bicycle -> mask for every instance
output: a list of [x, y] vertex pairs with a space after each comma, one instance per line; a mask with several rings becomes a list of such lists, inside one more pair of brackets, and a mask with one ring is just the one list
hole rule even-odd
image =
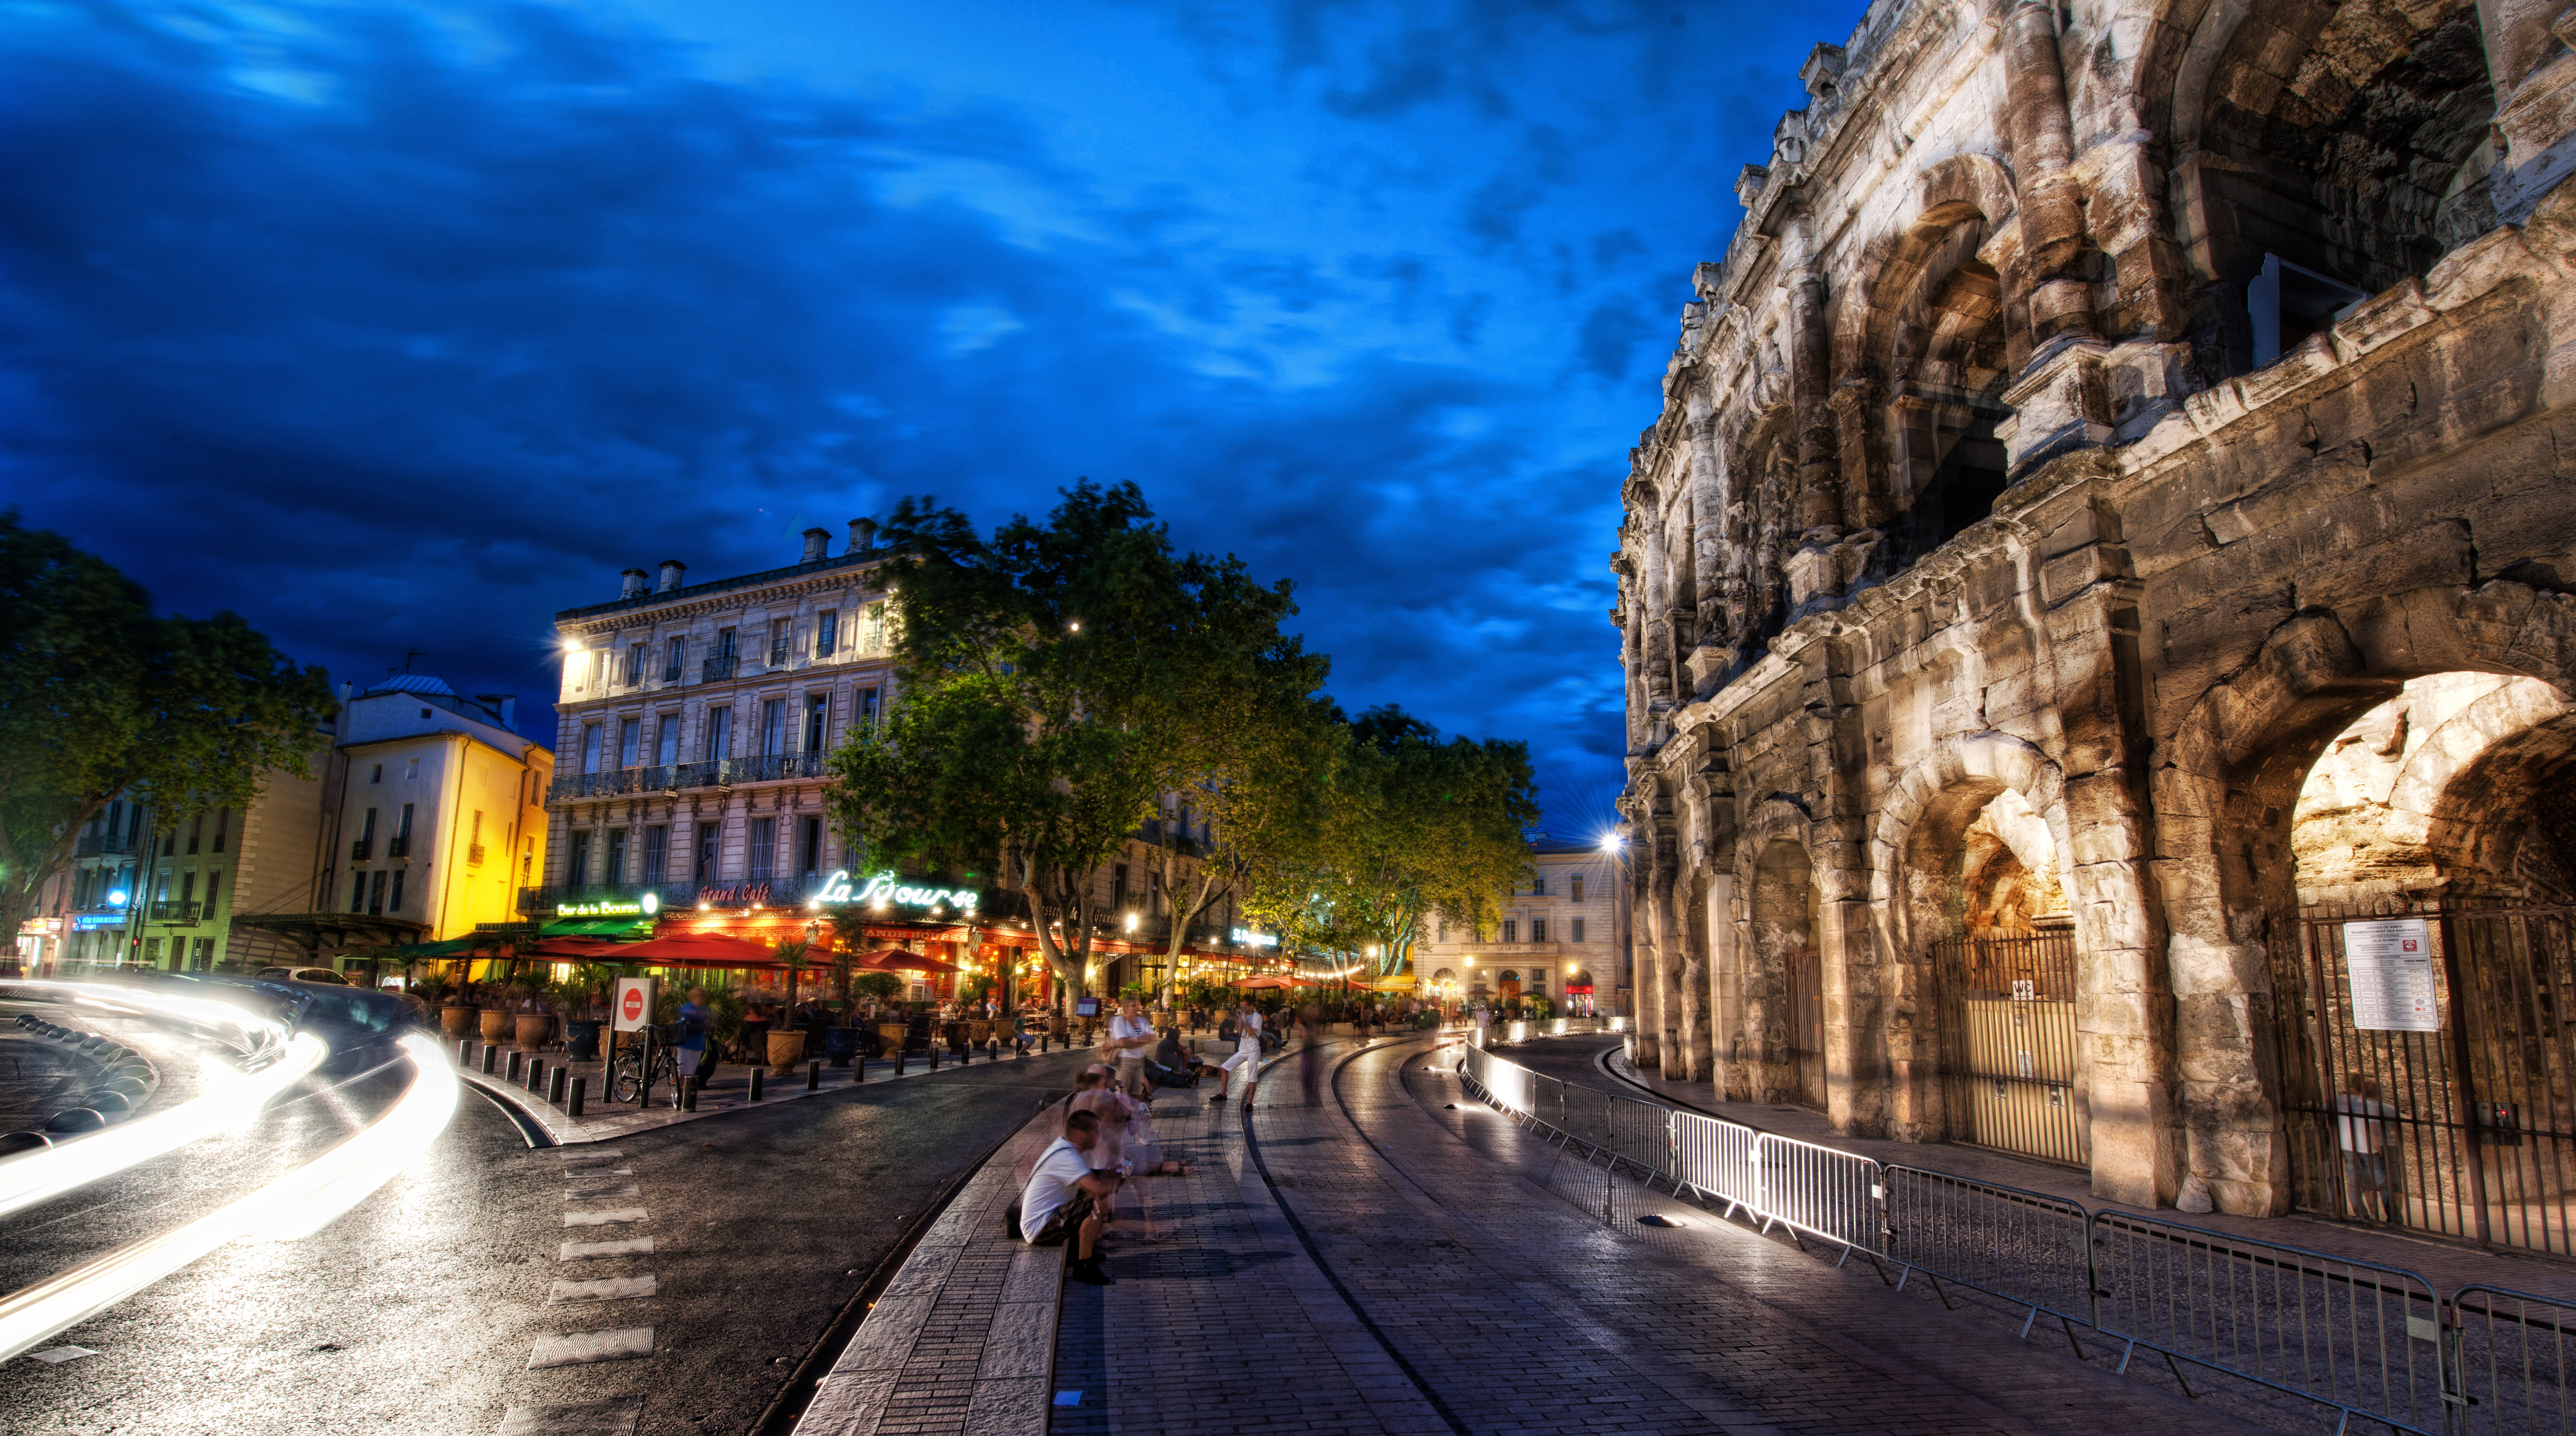
[[645, 1053], [639, 1046], [622, 1043], [609, 1065], [607, 1077], [608, 1096], [613, 1103], [637, 1102], [648, 1083], [675, 1083], [677, 1079], [676, 1048], [678, 1024], [670, 1026], [644, 1029], [650, 1034], [651, 1067], [647, 1070]]

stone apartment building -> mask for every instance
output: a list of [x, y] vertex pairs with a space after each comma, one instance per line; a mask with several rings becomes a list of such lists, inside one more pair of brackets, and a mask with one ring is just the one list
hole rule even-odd
[[558, 771], [546, 795], [550, 826], [544, 869], [521, 908], [531, 919], [553, 912], [565, 892], [653, 887], [665, 901], [695, 900], [701, 889], [765, 889], [768, 899], [787, 904], [848, 860], [822, 814], [823, 759], [853, 726], [877, 722], [889, 690], [890, 650], [871, 521], [853, 521], [847, 551], [830, 557], [828, 530], [807, 529], [803, 554], [789, 567], [690, 586], [680, 561], [665, 561], [655, 582], [641, 569], [626, 569], [620, 598], [556, 615], [564, 656], [558, 715]]
[[1534, 841], [1533, 873], [1528, 883], [1496, 897], [1500, 915], [1494, 927], [1474, 932], [1435, 922], [1430, 940], [1418, 946], [1412, 961], [1419, 993], [1426, 998], [1443, 1001], [1487, 1002], [1524, 996], [1549, 998], [1564, 1016], [1612, 1012], [1619, 982], [1616, 903], [1617, 861], [1598, 846], [1541, 838]]
[[[1615, 568], [1625, 671], [1642, 1060], [1745, 1100], [1806, 1102], [1852, 1134], [1976, 1142], [2088, 1168], [2098, 1194], [2152, 1206], [2205, 1186], [2226, 1212], [2354, 1211], [2332, 1128], [2337, 1102], [2381, 1101], [2409, 1226], [2563, 1247], [2576, 1103], [2552, 1014], [2576, 996], [2561, 919], [2576, 851], [2565, 777], [2576, 756], [2576, 497], [2566, 403], [2576, 371], [2576, 201], [2559, 182], [2576, 155], [2576, 57], [2552, 5], [2287, 0], [1879, 1], [1843, 45], [1819, 45], [1802, 71], [1810, 97], [1735, 184], [1747, 211], [1724, 258], [1698, 267], [1655, 422], [1630, 455]], [[2410, 1027], [2371, 988], [2427, 942], [2432, 996]]]

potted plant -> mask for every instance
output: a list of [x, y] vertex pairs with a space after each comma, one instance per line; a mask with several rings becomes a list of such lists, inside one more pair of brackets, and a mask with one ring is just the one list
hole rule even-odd
[[600, 964], [584, 963], [576, 966], [572, 976], [563, 982], [552, 985], [551, 991], [556, 1009], [562, 1021], [567, 1057], [575, 1061], [595, 1060], [598, 1053], [598, 1035], [602, 1024], [594, 1015], [608, 993], [615, 969]]
[[773, 951], [786, 973], [786, 999], [778, 1021], [772, 1024], [766, 1037], [767, 1057], [772, 1077], [788, 1077], [802, 1056], [805, 1033], [791, 1025], [799, 979], [810, 963], [810, 942], [800, 938], [781, 941]]

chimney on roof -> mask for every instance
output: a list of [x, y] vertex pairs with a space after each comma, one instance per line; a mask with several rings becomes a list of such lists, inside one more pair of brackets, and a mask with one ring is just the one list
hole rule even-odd
[[872, 548], [877, 526], [873, 519], [861, 518], [849, 521], [850, 547], [851, 552], [862, 552]]
[[660, 580], [657, 592], [668, 593], [678, 590], [683, 584], [686, 565], [677, 560], [665, 560], [660, 565]]
[[819, 526], [803, 530], [804, 548], [800, 562], [809, 564], [823, 561], [828, 555], [829, 531]]
[[631, 567], [622, 571], [621, 599], [629, 599], [646, 594], [649, 584], [649, 576], [644, 569]]
[[[477, 694], [476, 699], [499, 713], [501, 726], [514, 730], [515, 694]], [[639, 570], [628, 571], [640, 574]]]

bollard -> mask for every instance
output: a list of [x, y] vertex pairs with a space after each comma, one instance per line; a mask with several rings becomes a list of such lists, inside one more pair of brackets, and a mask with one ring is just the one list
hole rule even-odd
[[864, 1082], [868, 1059], [863, 1051], [855, 1054], [852, 1066], [852, 1080], [855, 1085]]
[[684, 1110], [694, 1112], [698, 1110], [699, 1093], [703, 1090], [704, 1080], [703, 1076], [691, 1075], [684, 1084], [686, 1093]]
[[756, 1066], [750, 1069], [749, 1088], [749, 1101], [756, 1102], [763, 1100], [763, 1087], [764, 1069]]
[[807, 1075], [806, 1090], [810, 1092], [819, 1090], [821, 1082], [823, 1063], [820, 1058], [812, 1060], [809, 1064]]
[[473, 1039], [468, 1038], [460, 1040], [458, 1056], [458, 1061], [460, 1068], [470, 1066], [472, 1058]]
[[998, 1037], [989, 1037], [987, 1045], [988, 1061], [999, 1061], [999, 1050]]
[[513, 1050], [508, 1055], [506, 1080], [515, 1085], [522, 1081], [526, 1056], [524, 1052]]
[[577, 1119], [583, 1117], [587, 1083], [587, 1077], [577, 1077], [572, 1079], [570, 1086], [568, 1112], [572, 1118]]
[[562, 1105], [566, 1099], [570, 1074], [569, 1067], [559, 1065], [553, 1069], [548, 1097], [553, 1104]]
[[481, 1067], [482, 1074], [490, 1075], [495, 1074], [500, 1051], [496, 1046], [488, 1043], [484, 1046]]
[[527, 1090], [533, 1093], [542, 1092], [547, 1064], [541, 1059], [531, 1056], [528, 1061]]
[[935, 1073], [939, 1066], [939, 1044], [934, 1040], [928, 1046], [928, 1070]]
[[900, 1077], [906, 1075], [908, 1058], [908, 1047], [899, 1046], [896, 1057], [895, 1076]]
[[1018, 1060], [1026, 1060], [1027, 1050], [1024, 1039], [1015, 1038], [1015, 1055]]

